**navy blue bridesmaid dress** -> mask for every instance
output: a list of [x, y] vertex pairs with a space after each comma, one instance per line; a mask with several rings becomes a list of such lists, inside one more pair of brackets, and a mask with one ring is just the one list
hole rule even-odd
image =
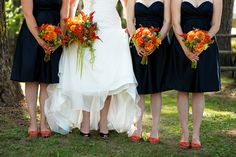
[[[169, 43], [167, 38], [166, 38], [164, 39], [163, 39], [162, 43], [159, 48], [155, 50], [152, 54], [148, 56], [148, 63], [147, 65], [143, 65], [140, 63], [142, 58], [138, 55], [135, 47], [131, 45], [131, 53], [133, 65], [133, 69], [138, 83], [138, 85], [137, 89], [139, 94], [152, 94], [161, 92], [167, 90], [166, 86], [165, 85], [166, 67], [169, 50]], [[148, 7], [143, 4], [139, 2], [136, 2], [135, 7], [135, 21], [136, 29], [140, 27], [141, 24], [144, 27], [152, 27], [161, 29], [163, 25], [164, 15], [164, 3], [160, 1], [155, 1], [157, 2], [152, 3], [152, 5]]]
[[[11, 76], [11, 80], [22, 82], [37, 82], [50, 84], [51, 83], [59, 83], [58, 70], [58, 66], [62, 50], [62, 48], [58, 48], [51, 56], [50, 62], [44, 62], [44, 57], [45, 53], [42, 47], [38, 44], [36, 40], [31, 33], [28, 28], [25, 20], [24, 19], [20, 32], [17, 43], [13, 64]], [[60, 22], [60, 11], [62, 3], [62, 0], [33, 0], [33, 14], [36, 20], [38, 26], [45, 24], [49, 24], [58, 25]]]
[[[209, 48], [200, 54], [198, 63], [197, 64], [197, 69], [192, 69], [191, 66], [192, 62], [186, 57], [183, 50], [175, 36], [173, 36], [171, 43], [171, 49], [170, 58], [168, 79], [168, 83], [170, 87], [176, 90], [186, 92], [208, 92], [219, 91], [221, 87], [220, 80], [220, 71], [219, 56], [219, 52], [217, 42], [213, 37], [214, 42]], [[184, 1], [181, 5], [181, 26], [184, 33], [187, 33], [193, 29], [197, 28], [208, 31], [211, 27], [211, 23], [213, 14], [213, 4], [208, 1], [203, 2], [200, 6], [194, 7], [191, 3]]]

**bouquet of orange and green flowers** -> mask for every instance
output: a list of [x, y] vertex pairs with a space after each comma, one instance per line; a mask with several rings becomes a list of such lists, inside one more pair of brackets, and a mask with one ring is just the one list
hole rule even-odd
[[[203, 30], [197, 29], [195, 29], [187, 33], [185, 33], [179, 36], [183, 37], [183, 41], [185, 45], [190, 51], [199, 55], [210, 46], [208, 45], [212, 44], [214, 42], [210, 37], [208, 34], [208, 32]], [[197, 68], [197, 62], [193, 62], [192, 64], [192, 68], [195, 69]]]
[[[56, 49], [61, 45], [61, 41], [62, 33], [60, 27], [49, 24], [44, 24], [42, 25], [38, 28], [39, 32], [39, 37], [46, 42], [47, 45], [48, 43], [48, 46], [53, 47]], [[51, 59], [50, 58], [51, 52], [45, 52], [44, 61], [47, 62]]]
[[158, 31], [160, 29], [151, 27], [151, 28], [141, 26], [141, 27], [137, 29], [132, 37], [132, 40], [135, 46], [140, 48], [144, 54], [142, 58], [141, 63], [142, 65], [147, 64], [148, 64], [148, 55], [150, 55], [157, 47], [158, 49], [161, 43], [160, 34]]
[[66, 33], [65, 37], [63, 41], [63, 44], [67, 46], [73, 43], [75, 43], [79, 45], [78, 47], [77, 54], [77, 65], [81, 66], [80, 67], [80, 73], [82, 77], [83, 62], [84, 56], [86, 51], [84, 50], [88, 48], [90, 53], [90, 63], [93, 64], [95, 60], [95, 52], [94, 45], [95, 41], [99, 39], [100, 40], [99, 36], [97, 34], [98, 29], [97, 24], [97, 23], [93, 21], [94, 16], [94, 12], [93, 12], [88, 15], [87, 16], [84, 12], [80, 11], [78, 16], [74, 18], [69, 18], [65, 19], [66, 29]]

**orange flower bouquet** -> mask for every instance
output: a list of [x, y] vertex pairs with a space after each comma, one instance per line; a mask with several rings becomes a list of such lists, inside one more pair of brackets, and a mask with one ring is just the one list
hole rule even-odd
[[93, 12], [88, 15], [87, 15], [83, 12], [81, 10], [78, 16], [73, 18], [69, 18], [65, 19], [66, 29], [66, 34], [64, 39], [63, 40], [63, 44], [66, 46], [71, 45], [69, 44], [75, 43], [79, 45], [78, 47], [77, 54], [77, 65], [81, 66], [80, 67], [80, 73], [82, 77], [83, 62], [84, 56], [86, 51], [84, 50], [88, 48], [91, 56], [90, 59], [90, 63], [93, 64], [95, 60], [95, 52], [94, 45], [95, 41], [99, 39], [100, 40], [99, 36], [97, 34], [98, 29], [97, 24], [97, 23], [93, 21], [94, 16], [94, 12]]
[[132, 40], [135, 46], [139, 47], [144, 52], [144, 56], [142, 57], [141, 64], [143, 65], [148, 64], [148, 55], [150, 55], [157, 47], [158, 49], [161, 43], [160, 34], [160, 33], [156, 31], [160, 30], [158, 28], [154, 28], [142, 27], [142, 26], [136, 30], [132, 38]]
[[[209, 46], [211, 44], [215, 41], [211, 40], [210, 36], [209, 36], [207, 31], [202, 30], [198, 29], [195, 29], [187, 33], [185, 33], [179, 36], [183, 37], [183, 41], [185, 45], [189, 50], [198, 55], [199, 55], [206, 50]], [[192, 68], [195, 69], [197, 68], [197, 62], [193, 62], [192, 64]]]
[[[42, 25], [38, 28], [39, 32], [39, 37], [43, 40], [49, 45], [47, 46], [54, 47], [55, 47], [56, 50], [61, 44], [61, 39], [62, 33], [60, 27], [49, 24], [44, 24]], [[45, 52], [44, 61], [47, 62], [51, 59], [50, 58], [51, 53], [49, 52]]]

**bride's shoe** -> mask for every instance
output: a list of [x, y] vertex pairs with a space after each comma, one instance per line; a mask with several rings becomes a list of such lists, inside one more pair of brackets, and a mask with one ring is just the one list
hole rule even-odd
[[103, 139], [108, 139], [109, 137], [109, 133], [110, 132], [106, 133], [99, 132], [100, 137]]
[[101, 132], [100, 127], [100, 123], [99, 121], [98, 126], [99, 130], [98, 128], [99, 134], [99, 135], [102, 139], [106, 139], [105, 140], [109, 138], [109, 131], [108, 129], [107, 133], [105, 133]]
[[[83, 123], [81, 123], [80, 132], [80, 136], [89, 138], [90, 136], [91, 138], [91, 135], [89, 131], [87, 132], [89, 133], [85, 133], [82, 131]], [[89, 129], [88, 128], [88, 130], [89, 130]]]
[[80, 132], [80, 136], [87, 137], [89, 137], [87, 138], [91, 137], [91, 134], [89, 133], [83, 133], [81, 130]]

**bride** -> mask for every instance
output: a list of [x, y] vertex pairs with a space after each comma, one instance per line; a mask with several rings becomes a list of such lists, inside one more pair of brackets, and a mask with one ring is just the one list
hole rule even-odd
[[[96, 59], [92, 67], [89, 61], [90, 57], [88, 52], [84, 58], [83, 74], [80, 78], [80, 73], [76, 67], [76, 61], [77, 45], [73, 45], [67, 48], [65, 48], [61, 57], [59, 67], [59, 74], [60, 82], [56, 85], [49, 85], [48, 90], [48, 98], [45, 105], [45, 111], [50, 128], [55, 132], [63, 134], [67, 134], [74, 128], [80, 128], [80, 135], [88, 137], [90, 136], [90, 130], [99, 130], [101, 138], [105, 138], [109, 137], [109, 130], [115, 130], [118, 132], [130, 131], [131, 127], [137, 120], [140, 114], [140, 110], [138, 106], [138, 98], [136, 89], [137, 83], [132, 68], [132, 63], [130, 54], [127, 34], [121, 27], [121, 21], [116, 9], [116, 7], [118, 0], [84, 0], [84, 12], [89, 13], [95, 10], [94, 20], [98, 25], [99, 30], [98, 34], [102, 41], [97, 41], [94, 46]], [[75, 9], [78, 4], [78, 0], [71, 0], [71, 11], [70, 16], [73, 17], [75, 13]]]

